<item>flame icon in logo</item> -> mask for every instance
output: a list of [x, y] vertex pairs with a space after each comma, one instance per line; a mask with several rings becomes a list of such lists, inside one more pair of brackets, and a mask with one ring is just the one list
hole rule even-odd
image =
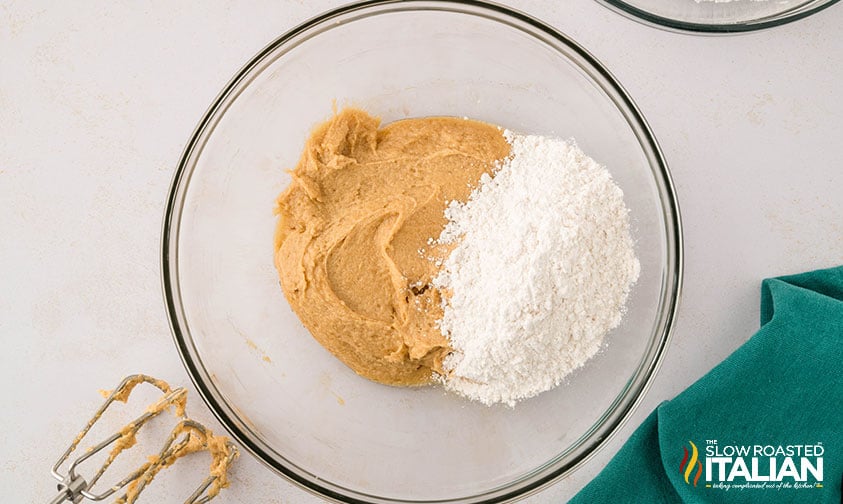
[[690, 461], [689, 458], [689, 453], [687, 447], [683, 447], [684, 455], [679, 467], [680, 474], [684, 474], [684, 480], [687, 484], [691, 484], [689, 478], [695, 467], [696, 467], [696, 473], [693, 479], [693, 486], [696, 487], [702, 472], [702, 467], [701, 463], [698, 459], [698, 450], [695, 444], [689, 440], [692, 451], [691, 449]]

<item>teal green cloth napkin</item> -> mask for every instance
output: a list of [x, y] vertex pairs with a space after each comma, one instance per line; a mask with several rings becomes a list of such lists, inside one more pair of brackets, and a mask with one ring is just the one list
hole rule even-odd
[[761, 329], [729, 357], [674, 399], [661, 404], [640, 426], [602, 472], [572, 499], [571, 503], [840, 503], [843, 449], [843, 266], [762, 281], [761, 293]]

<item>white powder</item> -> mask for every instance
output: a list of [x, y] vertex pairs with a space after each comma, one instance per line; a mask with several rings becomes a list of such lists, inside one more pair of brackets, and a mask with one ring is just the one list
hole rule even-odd
[[454, 351], [445, 361], [444, 387], [487, 405], [500, 402], [510, 405], [557, 386], [562, 379], [598, 352], [605, 334], [620, 323], [631, 284], [637, 280], [640, 268], [630, 237], [628, 211], [624, 204], [622, 192], [606, 170], [584, 154], [574, 143], [548, 137], [515, 135], [507, 130], [504, 134], [511, 145], [511, 154], [492, 178], [485, 174], [465, 205], [453, 201], [445, 212], [448, 222], [437, 242], [456, 244], [432, 284], [452, 295], [444, 301], [444, 316], [439, 322], [441, 332], [449, 338]]

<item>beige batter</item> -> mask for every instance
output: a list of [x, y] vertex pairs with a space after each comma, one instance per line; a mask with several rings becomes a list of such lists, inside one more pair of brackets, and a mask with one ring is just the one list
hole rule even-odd
[[372, 380], [391, 385], [418, 385], [430, 382], [432, 370], [440, 371], [442, 361], [451, 349], [434, 322], [441, 317], [441, 293], [429, 286], [438, 266], [428, 258], [448, 253], [429, 244], [439, 235], [446, 222], [444, 212], [447, 201], [465, 201], [483, 173], [491, 173], [496, 162], [509, 155], [509, 146], [498, 127], [480, 122], [456, 118], [441, 117], [401, 120], [379, 129], [379, 120], [358, 109], [345, 109], [314, 130], [295, 169], [291, 173], [293, 181], [278, 199], [279, 220], [275, 240], [275, 262], [287, 300], [316, 340], [357, 373]]

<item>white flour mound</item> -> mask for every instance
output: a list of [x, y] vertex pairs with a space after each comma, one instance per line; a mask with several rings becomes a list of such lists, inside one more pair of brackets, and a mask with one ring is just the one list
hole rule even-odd
[[606, 169], [584, 154], [574, 143], [550, 137], [526, 136], [503, 132], [511, 145], [511, 156], [503, 162], [493, 178], [485, 174], [465, 205], [452, 201], [445, 213], [448, 222], [437, 242], [456, 244], [432, 284], [451, 295], [444, 298], [444, 315], [438, 326], [455, 351], [444, 362], [444, 387], [485, 404], [503, 403], [511, 405], [557, 386], [565, 376], [582, 365], [598, 351], [607, 332], [620, 324], [631, 285], [638, 279], [640, 269], [629, 230], [629, 216], [620, 190]]

